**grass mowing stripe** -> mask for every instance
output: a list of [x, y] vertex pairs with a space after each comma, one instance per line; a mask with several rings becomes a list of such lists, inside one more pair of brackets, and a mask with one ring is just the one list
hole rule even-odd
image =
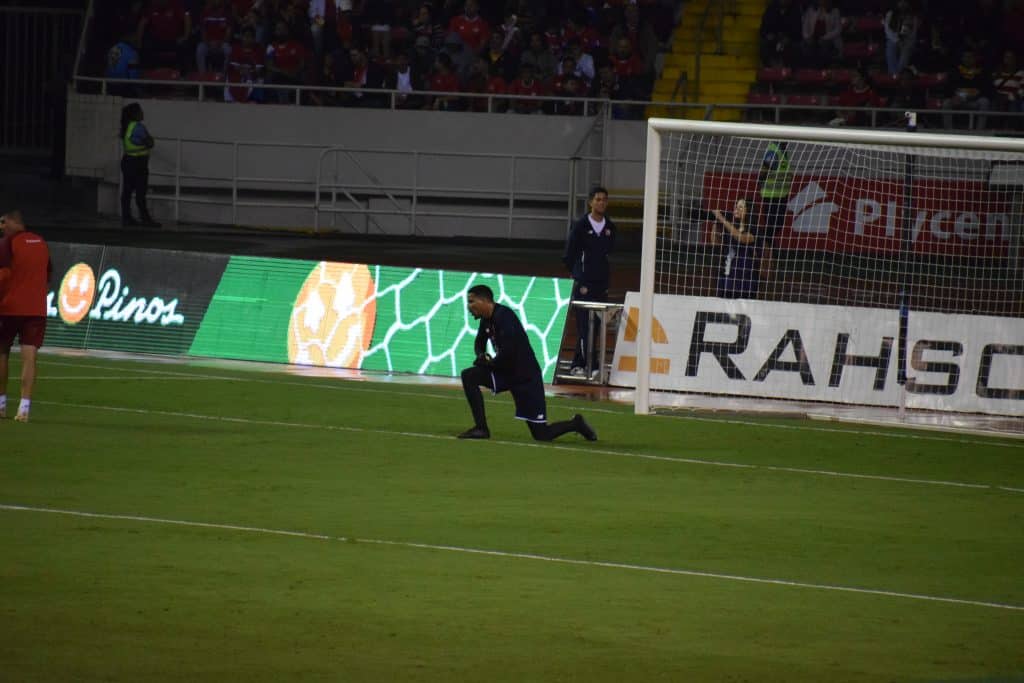
[[[751, 464], [635, 453], [606, 449], [558, 445], [547, 443], [515, 442], [492, 439], [490, 443], [519, 447], [542, 448], [578, 453], [608, 455], [620, 457], [719, 467], [769, 471], [832, 477], [987, 490], [997, 490], [1018, 493], [1024, 490], [996, 484], [975, 484], [962, 482], [852, 473], [825, 470]], [[259, 419], [151, 409], [49, 401], [35, 401], [40, 404], [83, 409], [180, 418], [293, 428], [367, 433], [439, 440], [452, 440], [454, 436], [415, 432]]]
[[316, 533], [227, 524], [168, 519], [137, 515], [124, 515], [26, 506], [0, 503], [0, 510], [54, 514], [77, 517], [171, 525], [333, 541], [371, 544], [397, 547], [469, 554], [505, 558], [531, 560], [552, 563], [714, 579], [720, 580], [870, 595], [1017, 611], [1024, 611], [1023, 605], [891, 591], [887, 590], [812, 583], [700, 571], [594, 560], [585, 560], [537, 554], [405, 541], [333, 536]]
[[[967, 439], [915, 433], [901, 433], [895, 430], [914, 430], [912, 426], [893, 425], [893, 431], [864, 430], [852, 428], [846, 429], [776, 423], [748, 420], [663, 413], [652, 413], [653, 417], [701, 422], [729, 424], [739, 426], [848, 435], [860, 435], [950, 443], [1024, 449], [1024, 443], [998, 441], [1000, 435], [993, 434], [990, 440]], [[230, 381], [373, 393], [408, 396], [436, 398], [444, 400], [465, 400], [461, 395], [415, 392], [390, 389], [373, 389], [357, 384], [365, 384], [364, 380], [354, 381], [338, 378], [339, 384], [300, 382], [281, 379], [258, 379], [254, 378], [132, 368], [115, 368], [126, 371], [151, 374], [192, 377]], [[569, 403], [566, 407], [573, 410], [609, 414], [629, 414], [628, 406], [622, 410], [596, 408], [591, 405], [578, 405]], [[112, 366], [46, 361], [46, 365], [112, 370]], [[327, 379], [322, 377], [310, 377], [310, 379]], [[147, 362], [141, 359], [128, 362]], [[172, 364], [185, 361], [171, 360]]]

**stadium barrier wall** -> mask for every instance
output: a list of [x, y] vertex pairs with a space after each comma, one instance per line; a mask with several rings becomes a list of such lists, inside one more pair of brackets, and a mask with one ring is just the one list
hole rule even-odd
[[465, 307], [466, 290], [477, 283], [490, 286], [499, 302], [515, 310], [522, 321], [549, 383], [554, 374], [571, 293], [572, 280], [374, 265], [236, 256], [62, 243], [51, 244], [54, 275], [48, 297], [46, 346], [259, 361], [452, 377], [473, 362], [477, 324]]
[[[900, 387], [897, 383], [896, 341], [899, 333], [899, 314], [897, 310], [654, 294], [650, 389], [898, 407]], [[906, 408], [1024, 416], [1024, 319], [911, 311], [909, 319]], [[620, 325], [613, 363], [611, 385], [636, 387], [639, 292], [626, 293], [627, 324]]]

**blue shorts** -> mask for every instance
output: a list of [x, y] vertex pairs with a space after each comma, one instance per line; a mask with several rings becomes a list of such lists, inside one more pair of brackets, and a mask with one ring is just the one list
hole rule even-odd
[[542, 378], [539, 375], [533, 379], [509, 386], [504, 377], [492, 372], [491, 375], [493, 392], [497, 394], [506, 391], [510, 391], [515, 403], [515, 418], [536, 423], [546, 423], [546, 402]]

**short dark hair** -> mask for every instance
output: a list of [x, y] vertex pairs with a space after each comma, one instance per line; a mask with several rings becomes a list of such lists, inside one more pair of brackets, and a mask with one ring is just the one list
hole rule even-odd
[[487, 301], [494, 302], [494, 297], [493, 292], [489, 286], [481, 284], [472, 286], [468, 291], [467, 294], [472, 295], [477, 298], [483, 299]]
[[602, 193], [607, 196], [609, 194], [607, 189], [602, 186], [594, 186], [590, 191], [588, 195], [588, 201], [594, 199], [597, 193]]

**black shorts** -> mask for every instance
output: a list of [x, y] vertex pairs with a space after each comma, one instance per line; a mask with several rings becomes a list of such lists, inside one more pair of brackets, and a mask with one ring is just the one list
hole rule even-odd
[[515, 406], [515, 418], [535, 423], [546, 423], [546, 402], [542, 378], [538, 375], [534, 379], [512, 385], [507, 385], [506, 378], [491, 372], [492, 388], [496, 394], [508, 391], [512, 394]]

